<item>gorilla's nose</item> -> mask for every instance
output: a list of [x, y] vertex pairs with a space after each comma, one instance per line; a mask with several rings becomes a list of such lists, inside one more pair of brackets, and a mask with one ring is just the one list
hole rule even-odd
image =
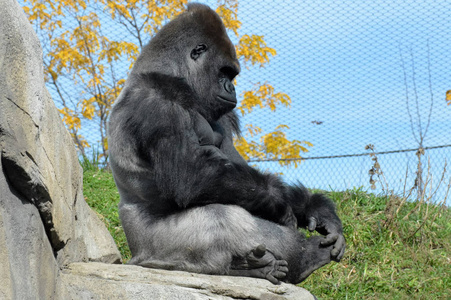
[[226, 80], [224, 84], [224, 86], [225, 90], [229, 93], [233, 93], [235, 92], [235, 88], [232, 82], [228, 80]]

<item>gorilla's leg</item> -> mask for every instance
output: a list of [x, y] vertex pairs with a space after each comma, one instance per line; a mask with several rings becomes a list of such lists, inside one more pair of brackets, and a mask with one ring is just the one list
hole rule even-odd
[[213, 204], [202, 207], [192, 208], [161, 219], [152, 220], [143, 208], [133, 205], [124, 205], [120, 207], [120, 214], [122, 222], [133, 257], [129, 263], [150, 267], [199, 273], [223, 275], [247, 276], [267, 279], [274, 283], [282, 280], [296, 283], [303, 280], [316, 269], [330, 262], [330, 252], [332, 246], [325, 248], [320, 247], [320, 238], [316, 237], [307, 240], [299, 233], [289, 228], [264, 220], [254, 217], [241, 207]]
[[[265, 250], [263, 256], [258, 256], [253, 252], [258, 251], [260, 247], [265, 247], [260, 245], [251, 251], [251, 253], [244, 257], [238, 258], [239, 257], [233, 258], [231, 263], [227, 260], [224, 265], [219, 264], [219, 268], [211, 268], [211, 265], [202, 269], [199, 264], [191, 264], [185, 261], [169, 261], [171, 262], [153, 259], [145, 260], [137, 263], [133, 263], [144, 267], [171, 270], [182, 270], [192, 272], [203, 273], [207, 274], [220, 275], [241, 276], [267, 279], [274, 284], [278, 284], [286, 278], [288, 271], [288, 263], [284, 260], [277, 260], [273, 254]], [[222, 270], [226, 269], [228, 264], [231, 264], [228, 272], [223, 273]], [[228, 258], [228, 255], [223, 256]]]
[[162, 218], [151, 220], [145, 209], [135, 205], [120, 205], [120, 214], [122, 222], [133, 257], [129, 263], [149, 267], [173, 270], [181, 270], [199, 273], [257, 277], [266, 278], [275, 283], [286, 277], [287, 267], [287, 262], [277, 258], [257, 242], [258, 229], [253, 218], [249, 213], [240, 207], [213, 204], [202, 207], [193, 208]]

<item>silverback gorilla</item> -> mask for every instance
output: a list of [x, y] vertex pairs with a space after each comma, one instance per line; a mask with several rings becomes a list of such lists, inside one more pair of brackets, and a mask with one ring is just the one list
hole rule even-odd
[[[341, 222], [337, 216], [332, 201], [319, 194], [312, 194], [301, 185], [289, 186], [273, 175], [262, 173], [248, 165], [233, 146], [232, 137], [239, 134], [239, 125], [234, 108], [237, 102], [233, 80], [240, 70], [235, 50], [218, 15], [206, 5], [190, 4], [187, 10], [163, 27], [151, 40], [139, 56], [112, 111], [109, 124], [110, 164], [120, 195], [119, 213], [132, 255], [129, 263], [148, 267], [204, 273], [265, 278], [274, 283], [281, 281], [299, 283], [315, 270], [333, 260], [338, 261], [342, 258], [345, 248]], [[306, 239], [298, 230], [298, 226], [317, 231], [326, 237], [316, 236]]]

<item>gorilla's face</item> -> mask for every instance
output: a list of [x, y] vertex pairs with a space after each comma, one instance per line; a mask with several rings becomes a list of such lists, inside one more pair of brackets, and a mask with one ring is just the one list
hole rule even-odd
[[190, 70], [189, 74], [192, 87], [199, 96], [200, 100], [209, 106], [209, 110], [213, 118], [215, 119], [235, 108], [237, 101], [235, 88], [232, 82], [238, 74], [240, 70], [239, 64], [236, 58], [235, 49], [227, 36], [221, 36], [215, 41], [206, 41], [198, 44], [189, 51], [189, 60], [192, 60], [188, 64]]

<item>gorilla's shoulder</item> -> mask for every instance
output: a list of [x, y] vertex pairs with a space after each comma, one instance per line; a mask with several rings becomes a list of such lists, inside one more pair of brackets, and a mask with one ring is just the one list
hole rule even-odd
[[138, 92], [142, 94], [137, 97], [129, 97], [132, 99], [152, 98], [159, 99], [162, 101], [168, 101], [180, 104], [184, 109], [192, 108], [194, 105], [197, 97], [187, 82], [185, 78], [173, 76], [156, 72], [151, 72], [147, 73], [134, 74], [135, 79], [133, 82], [132, 86], [129, 87], [129, 91], [133, 93]]
[[[140, 86], [144, 86], [148, 88], [163, 90], [171, 90], [169, 91], [183, 90], [183, 92], [192, 92], [192, 91], [185, 78], [181, 77], [173, 76], [167, 74], [156, 72], [150, 72], [146, 73], [142, 73], [134, 75], [136, 79], [135, 85]], [[174, 88], [175, 85], [178, 88]]]

